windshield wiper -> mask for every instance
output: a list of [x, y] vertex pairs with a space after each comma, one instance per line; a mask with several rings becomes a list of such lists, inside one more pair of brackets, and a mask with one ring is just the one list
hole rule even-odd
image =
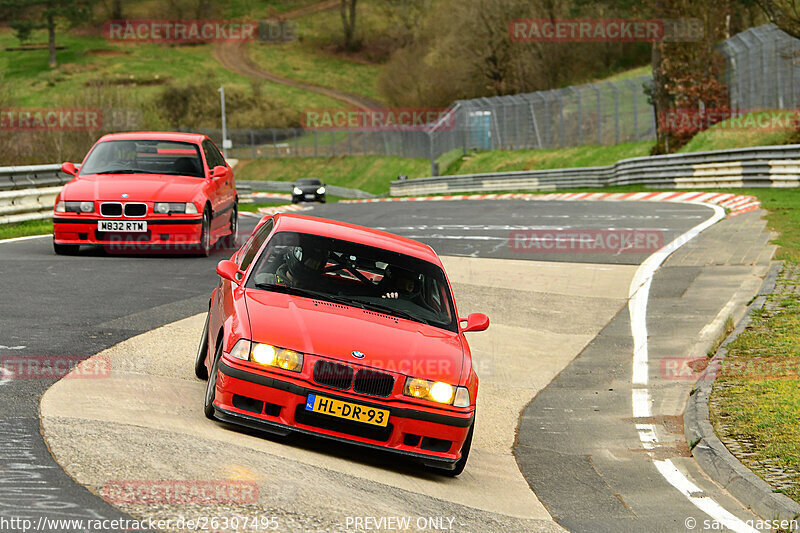
[[267, 283], [256, 283], [255, 286], [260, 289], [269, 290], [290, 294], [329, 301], [368, 310], [372, 310], [396, 317], [418, 322], [429, 325], [428, 321], [404, 311], [393, 308], [393, 307], [365, 301], [353, 299], [321, 292], [280, 285], [276, 285]]
[[159, 172], [156, 172], [138, 169], [120, 169], [116, 170], [109, 170], [98, 172], [91, 173], [96, 175], [115, 174], [159, 174]]
[[410, 313], [388, 306], [370, 302], [364, 302], [359, 300], [358, 302], [362, 304], [365, 308], [401, 318], [422, 323], [428, 325], [429, 322]]
[[282, 292], [294, 295], [326, 300], [347, 305], [353, 305], [357, 307], [364, 308], [363, 304], [346, 298], [321, 292], [282, 285], [278, 285], [267, 283], [256, 283], [255, 286], [260, 289], [269, 290], [273, 290], [277, 292]]

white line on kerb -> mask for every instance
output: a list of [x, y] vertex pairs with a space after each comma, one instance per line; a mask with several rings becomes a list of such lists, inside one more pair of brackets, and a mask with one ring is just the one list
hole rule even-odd
[[[633, 342], [632, 381], [632, 409], [634, 418], [649, 418], [651, 414], [651, 402], [649, 390], [647, 389], [649, 364], [646, 313], [650, 287], [655, 272], [669, 255], [725, 216], [723, 207], [697, 202], [685, 202], [711, 207], [714, 211], [714, 215], [704, 222], [692, 228], [646, 259], [637, 270], [631, 283], [629, 291], [629, 309]], [[711, 498], [706, 495], [668, 460], [661, 461], [653, 459], [654, 465], [665, 479], [685, 496], [690, 502], [717, 522], [734, 531], [750, 533], [757, 531], [729, 512]], [[652, 450], [660, 444], [652, 424], [637, 423], [636, 427], [643, 446], [646, 450]]]
[[0, 244], [10, 243], [15, 242], [28, 240], [41, 238], [46, 237], [52, 237], [52, 234], [42, 234], [44, 235], [39, 235], [19, 237], [0, 240]]

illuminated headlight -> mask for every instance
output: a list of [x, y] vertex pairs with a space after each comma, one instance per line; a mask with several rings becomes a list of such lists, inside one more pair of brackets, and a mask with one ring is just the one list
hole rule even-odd
[[293, 194], [298, 195], [303, 194], [303, 190], [298, 187], [294, 187], [293, 190]]
[[295, 351], [276, 347], [268, 344], [253, 344], [250, 354], [250, 360], [256, 363], [267, 366], [271, 366], [295, 372], [301, 372], [303, 364], [303, 354]]
[[319, 187], [316, 192], [321, 195], [321, 194], [325, 194], [326, 190], [324, 186], [320, 187]]
[[154, 212], [161, 214], [184, 213], [197, 213], [196, 207], [193, 203], [173, 202], [159, 202], [154, 204]]
[[94, 211], [94, 202], [90, 201], [59, 201], [56, 206], [56, 212], [62, 213], [66, 212], [81, 213], [89, 213]]
[[404, 389], [404, 395], [415, 398], [422, 399], [444, 404], [453, 405], [460, 407], [466, 407], [470, 405], [468, 389], [461, 387], [455, 387], [449, 384], [442, 382], [437, 382], [416, 378], [407, 378]]

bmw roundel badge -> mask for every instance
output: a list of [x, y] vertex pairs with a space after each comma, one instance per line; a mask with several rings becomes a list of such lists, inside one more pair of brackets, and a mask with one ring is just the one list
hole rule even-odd
[[351, 354], [354, 358], [359, 359], [363, 359], [365, 356], [366, 355], [362, 352], [358, 351], [352, 351]]
[[124, 193], [120, 196], [122, 196], [122, 198], [127, 198], [130, 196], [126, 193]]

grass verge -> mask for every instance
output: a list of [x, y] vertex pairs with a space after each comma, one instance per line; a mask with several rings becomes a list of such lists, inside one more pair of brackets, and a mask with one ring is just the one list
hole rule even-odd
[[7, 224], [0, 224], [0, 240], [26, 236], [52, 234], [53, 230], [52, 220], [38, 220]]
[[309, 177], [316, 177], [326, 184], [358, 189], [375, 194], [388, 193], [390, 182], [396, 179], [398, 174], [404, 174], [411, 178], [426, 176], [430, 169], [430, 162], [425, 159], [407, 159], [396, 157], [368, 156], [353, 157], [282, 158], [242, 160], [237, 164], [236, 177], [240, 180], [268, 180], [293, 182], [300, 178]]

